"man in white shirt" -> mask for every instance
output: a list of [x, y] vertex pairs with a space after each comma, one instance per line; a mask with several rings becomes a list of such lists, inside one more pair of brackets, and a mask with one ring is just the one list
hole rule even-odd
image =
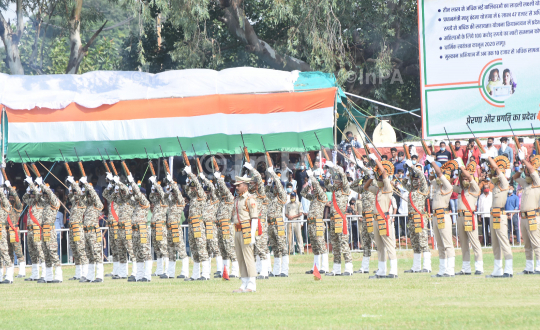
[[489, 137], [487, 140], [487, 147], [485, 148], [486, 152], [487, 155], [492, 158], [496, 158], [498, 155], [498, 149], [493, 145], [494, 139], [493, 137]]
[[489, 243], [491, 235], [490, 234], [490, 230], [489, 226], [490, 222], [490, 213], [492, 205], [492, 194], [488, 188], [484, 188], [482, 193], [478, 199], [478, 213], [485, 213], [479, 215], [482, 220], [483, 226], [483, 233], [484, 241]]

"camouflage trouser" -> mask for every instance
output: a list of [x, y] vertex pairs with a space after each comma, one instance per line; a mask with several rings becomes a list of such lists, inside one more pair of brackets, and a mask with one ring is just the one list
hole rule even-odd
[[8, 248], [9, 234], [6, 226], [0, 225], [0, 258], [2, 262], [0, 267], [3, 266], [9, 267], [12, 265], [12, 261], [9, 255], [9, 246]]
[[208, 256], [206, 238], [204, 226], [202, 226], [200, 231], [201, 237], [195, 239], [193, 229], [190, 222], [188, 235], [191, 253], [193, 258], [194, 262], [199, 263], [208, 260]]
[[213, 238], [211, 239], [207, 239], [207, 251], [208, 255], [214, 257], [221, 256], [221, 253], [219, 249], [218, 242], [217, 227], [215, 221], [213, 224]]
[[345, 259], [345, 263], [352, 263], [352, 256], [350, 251], [349, 242], [349, 233], [345, 235], [341, 233], [335, 233], [334, 221], [330, 221], [330, 236], [332, 244], [334, 259], [334, 264], [341, 264], [342, 260], [341, 259], [341, 254], [343, 254], [343, 258]]
[[261, 260], [266, 260], [267, 256], [269, 252], [268, 243], [268, 224], [265, 220], [261, 220], [262, 231], [261, 235], [256, 237], [256, 242], [254, 248], [254, 257], [259, 256]]
[[415, 254], [420, 254], [423, 252], [431, 252], [428, 243], [428, 231], [426, 218], [424, 215], [424, 229], [419, 233], [415, 233], [415, 227], [414, 222], [410, 217], [407, 226], [412, 247]]
[[363, 253], [364, 258], [365, 257], [370, 257], [371, 255], [372, 243], [374, 240], [374, 234], [373, 232], [369, 233], [367, 229], [366, 222], [364, 221], [360, 221], [362, 245]]
[[272, 249], [274, 253], [274, 257], [277, 258], [288, 255], [288, 250], [287, 245], [286, 236], [278, 236], [278, 226], [275, 224], [268, 224], [268, 242]]
[[316, 236], [316, 225], [317, 224], [313, 223], [308, 225], [308, 231], [309, 239], [311, 243], [312, 250], [314, 255], [321, 255], [327, 253], [327, 249], [326, 244], [324, 238], [324, 230], [323, 232], [323, 236]]
[[53, 267], [60, 266], [60, 263], [58, 254], [58, 250], [57, 233], [54, 227], [54, 223], [50, 225], [52, 226], [50, 238], [48, 241], [44, 241], [44, 236], [42, 236], [42, 246], [46, 267]]
[[183, 231], [180, 223], [178, 223], [179, 229], [179, 242], [173, 242], [173, 235], [172, 230], [168, 229], [167, 232], [167, 241], [169, 261], [174, 262], [177, 260], [176, 254], [178, 253], [178, 259], [181, 260], [187, 257], [186, 246], [185, 247], [184, 236]]
[[88, 258], [86, 254], [85, 240], [85, 236], [84, 233], [81, 233], [80, 238], [80, 240], [76, 242], [74, 240], [74, 233], [72, 227], [70, 227], [69, 234], [69, 241], [70, 247], [72, 251], [75, 265], [80, 265], [87, 264], [89, 263]]
[[218, 228], [218, 241], [219, 247], [223, 260], [226, 260], [237, 261], [235, 248], [234, 243], [234, 228], [231, 224], [232, 231], [230, 231], [229, 237], [228, 239], [224, 239], [223, 234], [221, 227]]
[[118, 262], [119, 257], [118, 256], [117, 246], [118, 234], [118, 229], [116, 229], [116, 239], [115, 236], [114, 223], [109, 223], [108, 229], [109, 245], [109, 252], [112, 257], [113, 257], [113, 261]]
[[[133, 230], [133, 234], [132, 238], [133, 244], [133, 250], [135, 258], [137, 263], [141, 263], [147, 261], [152, 260], [151, 254], [150, 239], [149, 235], [150, 228], [146, 227], [146, 235], [145, 239], [143, 234], [142, 236], [140, 230]], [[147, 222], [142, 222], [140, 223], [144, 224]]]
[[8, 251], [12, 264], [14, 261], [14, 256], [17, 256], [18, 260], [19, 263], [25, 261], [21, 243], [22, 239], [19, 238], [19, 242], [14, 242], [12, 243], [8, 242]]
[[116, 241], [116, 248], [118, 256], [118, 260], [114, 260], [117, 261], [121, 263], [127, 263], [127, 255], [129, 254], [130, 257], [134, 262], [135, 258], [133, 251], [132, 239], [126, 239], [126, 234], [125, 229], [118, 229], [118, 231], [117, 235], [118, 239]]
[[[168, 250], [167, 229], [165, 222], [163, 222], [162, 229], [162, 237], [160, 241], [156, 240], [156, 232], [155, 227], [152, 228], [152, 245], [156, 254], [157, 259], [158, 258], [168, 258], [169, 256]], [[152, 224], [152, 226], [155, 226], [155, 224]]]
[[43, 250], [42, 245], [40, 240], [36, 241], [34, 241], [34, 235], [33, 230], [29, 227], [27, 235], [27, 239], [28, 249], [31, 261], [34, 264], [41, 264], [45, 259]]
[[90, 264], [97, 263], [103, 263], [102, 252], [102, 246], [101, 231], [96, 232], [94, 229], [89, 231], [85, 231], [84, 239], [85, 241], [85, 249], [86, 255]]

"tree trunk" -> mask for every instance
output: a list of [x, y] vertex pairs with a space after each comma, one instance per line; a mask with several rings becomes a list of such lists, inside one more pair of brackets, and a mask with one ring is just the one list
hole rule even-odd
[[16, 15], [17, 13], [17, 29], [14, 33], [9, 22], [5, 20], [4, 16], [0, 13], [0, 35], [4, 43], [6, 55], [5, 61], [13, 75], [24, 75], [24, 69], [21, 62], [18, 46], [24, 29], [23, 12], [23, 7], [22, 0], [17, 0]]

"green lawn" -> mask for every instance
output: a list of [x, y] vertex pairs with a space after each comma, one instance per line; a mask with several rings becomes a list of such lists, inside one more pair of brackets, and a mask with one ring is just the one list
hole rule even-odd
[[[231, 294], [240, 285], [239, 280], [224, 281], [216, 279], [206, 282], [185, 282], [181, 280], [162, 280], [154, 277], [151, 283], [133, 283], [107, 278], [102, 284], [82, 284], [66, 280], [74, 274], [74, 267], [64, 267], [64, 283], [59, 285], [47, 284], [42, 285], [17, 279], [14, 284], [0, 286], [1, 301], [0, 308], [0, 329], [42, 328], [123, 328], [128, 329], [151, 328], [214, 328], [218, 329], [273, 328], [311, 329], [328, 328], [397, 328], [402, 329], [479, 328], [536, 329], [540, 327], [540, 308], [539, 275], [517, 276], [511, 279], [486, 279], [483, 275], [451, 278], [431, 278], [429, 274], [402, 274], [412, 263], [412, 252], [399, 252], [399, 279], [368, 280], [368, 275], [355, 275], [351, 277], [323, 277], [322, 281], [314, 281], [312, 276], [304, 273], [311, 267], [312, 255], [291, 257], [290, 278], [276, 278], [257, 282], [257, 292], [252, 294]], [[515, 249], [514, 272], [522, 271], [525, 263], [523, 250]], [[492, 271], [493, 257], [490, 250], [484, 250], [485, 270], [488, 275]], [[353, 254], [355, 270], [360, 267], [362, 254]], [[376, 268], [377, 261], [375, 252], [371, 259], [372, 270]], [[457, 256], [456, 271], [460, 271], [461, 257]], [[433, 257], [434, 272], [438, 267], [438, 259]], [[107, 265], [104, 271], [109, 272], [112, 266]]]

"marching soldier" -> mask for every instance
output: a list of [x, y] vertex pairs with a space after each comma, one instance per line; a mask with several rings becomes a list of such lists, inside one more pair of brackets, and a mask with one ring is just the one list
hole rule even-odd
[[301, 192], [302, 197], [310, 201], [310, 205], [307, 218], [308, 226], [309, 239], [311, 242], [312, 250], [314, 254], [314, 266], [311, 270], [306, 272], [306, 274], [313, 274], [314, 267], [316, 266], [320, 273], [326, 273], [328, 270], [328, 253], [324, 239], [325, 225], [323, 221], [323, 214], [328, 198], [321, 186], [319, 182], [314, 176], [313, 171], [308, 169], [306, 172], [310, 181], [310, 187], [305, 187]]
[[11, 205], [11, 210], [9, 214], [9, 217], [11, 221], [10, 227], [13, 226], [12, 230], [14, 235], [14, 239], [8, 240], [9, 255], [14, 263], [14, 256], [16, 256], [19, 263], [19, 269], [18, 273], [17, 278], [22, 278], [26, 277], [26, 269], [25, 256], [24, 256], [21, 244], [20, 237], [18, 230], [18, 221], [21, 213], [23, 209], [23, 205], [19, 197], [15, 188], [11, 186], [10, 182], [7, 179], [3, 184], [9, 189], [9, 195], [8, 199]]
[[106, 180], [108, 184], [107, 188], [103, 191], [102, 195], [107, 201], [108, 213], [108, 217], [107, 221], [109, 230], [108, 241], [110, 254], [112, 258], [113, 268], [112, 272], [104, 275], [106, 277], [112, 277], [112, 279], [123, 279], [127, 278], [127, 269], [126, 274], [122, 277], [120, 277], [121, 272], [119, 268], [120, 268], [119, 257], [117, 245], [118, 237], [118, 215], [115, 209], [115, 203], [117, 203], [118, 196], [114, 192], [114, 179], [111, 173], [107, 171], [106, 176]]
[[[217, 178], [217, 195], [220, 201], [219, 204], [216, 217], [217, 221], [219, 246], [223, 260], [224, 267], [226, 267], [229, 273], [229, 277], [238, 277], [239, 267], [236, 255], [234, 240], [234, 232], [230, 232], [235, 229], [231, 227], [231, 218], [234, 205], [233, 206], [234, 197], [226, 185], [224, 180], [219, 172], [215, 172], [213, 177]], [[214, 276], [218, 278], [222, 277], [223, 271], [220, 275]]]
[[469, 242], [472, 246], [475, 257], [475, 275], [479, 275], [483, 274], [483, 259], [481, 246], [479, 241], [477, 223], [474, 212], [477, 201], [480, 194], [480, 189], [477, 183], [472, 176], [476, 169], [476, 162], [471, 161], [467, 167], [462, 166], [460, 173], [460, 185], [454, 185], [453, 190], [460, 195], [458, 199], [458, 215], [457, 222], [458, 232], [463, 258], [462, 270], [455, 275], [471, 275]]
[[2, 261], [0, 264], [0, 268], [6, 266], [6, 272], [5, 279], [0, 278], [0, 284], [13, 284], [14, 265], [12, 259], [9, 254], [9, 248], [8, 243], [10, 240], [10, 226], [8, 222], [9, 214], [12, 208], [5, 194], [3, 189], [0, 189], [0, 207], [1, 205], [0, 214], [0, 260]]
[[[352, 258], [349, 245], [349, 235], [347, 219], [345, 215], [348, 202], [348, 197], [350, 194], [350, 185], [343, 169], [339, 166], [335, 166], [331, 161], [327, 161], [326, 165], [329, 169], [325, 182], [326, 189], [332, 192], [331, 209], [332, 214], [330, 224], [330, 238], [332, 243], [334, 258], [333, 271], [325, 274], [327, 276], [353, 276], [353, 269]], [[345, 261], [345, 267], [343, 275], [341, 272], [341, 253]], [[333, 185], [330, 181], [330, 175], [333, 180]]]
[[[392, 227], [392, 220], [388, 212], [391, 205], [391, 199], [393, 192], [390, 176], [394, 171], [392, 163], [385, 161], [380, 162], [374, 154], [369, 154], [369, 157], [375, 161], [377, 167], [375, 172], [377, 183], [377, 188], [371, 185], [373, 179], [369, 179], [364, 186], [364, 190], [369, 190], [375, 195], [376, 219], [376, 230], [374, 230], [374, 236], [377, 247], [379, 263], [378, 270], [375, 275], [370, 277], [370, 279], [385, 278], [398, 278], [397, 261], [395, 249], [395, 233]], [[386, 260], [387, 254], [390, 261], [390, 270], [386, 276]]]
[[113, 179], [116, 185], [114, 193], [111, 193], [110, 188], [106, 194], [111, 194], [111, 211], [113, 215], [117, 213], [118, 219], [118, 227], [116, 245], [119, 258], [119, 263], [118, 278], [126, 278], [128, 273], [127, 255], [129, 254], [132, 262], [132, 274], [128, 279], [128, 281], [132, 282], [136, 281], [137, 266], [135, 253], [133, 253], [132, 236], [132, 222], [133, 207], [130, 201], [134, 198], [129, 193], [127, 186], [120, 182], [118, 176], [114, 176]]
[[216, 222], [216, 215], [219, 202], [215, 192], [215, 188], [212, 182], [206, 178], [204, 174], [199, 176], [204, 184], [203, 188], [207, 197], [205, 210], [203, 219], [205, 224], [205, 229], [207, 245], [207, 251], [209, 256], [209, 260], [208, 262], [211, 268], [211, 256], [216, 257], [216, 262], [217, 270], [215, 274], [219, 275], [223, 269], [223, 260], [219, 249]]
[[154, 204], [154, 207], [151, 220], [152, 234], [152, 245], [156, 254], [157, 262], [156, 272], [152, 275], [157, 276], [167, 275], [166, 274], [169, 262], [168, 245], [166, 222], [166, 215], [169, 204], [160, 182], [156, 182], [156, 177], [152, 175], [149, 179], [152, 185], [151, 192], [149, 196], [150, 201]]
[[[30, 277], [25, 279], [25, 281], [40, 281], [44, 282], [45, 268], [45, 259], [41, 243], [41, 223], [43, 208], [40, 204], [40, 200], [35, 192], [39, 190], [39, 187], [36, 188], [33, 183], [31, 177], [26, 177], [25, 180], [29, 185], [23, 197], [23, 202], [29, 206], [28, 211], [28, 217], [31, 221], [27, 221], [27, 239], [28, 249], [32, 263], [32, 273]], [[42, 275], [40, 278], [39, 271], [41, 265]]]
[[[492, 192], [493, 198], [490, 221], [492, 243], [492, 247], [494, 255], [494, 269], [492, 274], [485, 277], [513, 277], [513, 262], [512, 253], [509, 242], [507, 226], [508, 220], [505, 211], [505, 207], [508, 195], [509, 186], [509, 182], [505, 175], [506, 171], [510, 169], [510, 163], [506, 156], [499, 156], [494, 159], [490, 157], [487, 157], [491, 171], [491, 181], [495, 186]], [[503, 274], [502, 261], [503, 255], [505, 259], [505, 267]]]
[[[404, 272], [407, 273], [415, 273], [420, 272], [431, 273], [431, 251], [428, 244], [428, 215], [424, 208], [426, 199], [429, 194], [429, 189], [426, 178], [423, 173], [421, 165], [413, 165], [411, 160], [407, 160], [406, 164], [409, 170], [409, 179], [405, 184], [405, 189], [409, 191], [408, 215], [408, 229], [414, 253], [413, 258], [413, 265], [411, 269]], [[422, 253], [424, 258], [424, 263], [422, 268], [421, 263]]]
[[[540, 233], [538, 229], [538, 221], [539, 219], [537, 211], [540, 199], [540, 178], [537, 171], [538, 166], [540, 166], [540, 157], [537, 155], [531, 158], [532, 162], [529, 161], [522, 151], [518, 151], [518, 155], [525, 166], [524, 172], [526, 177], [521, 179], [521, 172], [517, 172], [513, 177], [516, 182], [523, 188], [521, 199], [520, 215], [521, 213], [520, 231], [524, 241], [526, 262], [525, 270], [519, 274], [540, 274]], [[536, 268], [534, 268], [534, 257], [536, 257]]]
[[210, 272], [210, 265], [207, 251], [207, 247], [204, 223], [203, 222], [203, 218], [206, 205], [206, 195], [202, 186], [195, 175], [191, 172], [191, 167], [187, 166], [183, 169], [190, 179], [188, 197], [190, 198], [189, 217], [189, 241], [194, 263], [192, 274], [192, 277], [184, 279], [185, 281], [202, 280], [209, 280]]
[[256, 292], [256, 278], [257, 274], [253, 252], [253, 248], [255, 244], [255, 231], [258, 225], [258, 219], [259, 215], [255, 199], [248, 191], [251, 179], [246, 177], [240, 177], [236, 176], [236, 189], [238, 196], [234, 201], [232, 220], [235, 227], [235, 248], [239, 263], [242, 284], [240, 288], [232, 292], [236, 293], [247, 292]]
[[270, 177], [268, 180], [268, 186], [266, 189], [266, 194], [270, 200], [268, 207], [268, 222], [269, 244], [274, 252], [274, 263], [273, 272], [268, 276], [273, 277], [288, 277], [289, 263], [289, 259], [283, 219], [283, 208], [286, 202], [286, 193], [277, 174], [274, 171], [272, 167], [268, 167], [267, 172]]
[[85, 239], [83, 222], [83, 218], [86, 210], [86, 196], [81, 190], [78, 183], [74, 179], [72, 176], [68, 176], [66, 180], [69, 185], [69, 191], [68, 198], [71, 203], [69, 227], [69, 242], [73, 255], [75, 266], [75, 276], [68, 279], [86, 282], [89, 264], [88, 258], [86, 254]]
[[[98, 283], [103, 282], [104, 271], [103, 267], [102, 250], [102, 236], [99, 224], [99, 218], [103, 205], [99, 197], [93, 188], [92, 184], [88, 183], [86, 177], [81, 177], [80, 182], [84, 185], [86, 198], [86, 208], [83, 221], [85, 234], [84, 233], [86, 252], [88, 257], [89, 267], [86, 282]], [[82, 278], [80, 282], [85, 282]]]

